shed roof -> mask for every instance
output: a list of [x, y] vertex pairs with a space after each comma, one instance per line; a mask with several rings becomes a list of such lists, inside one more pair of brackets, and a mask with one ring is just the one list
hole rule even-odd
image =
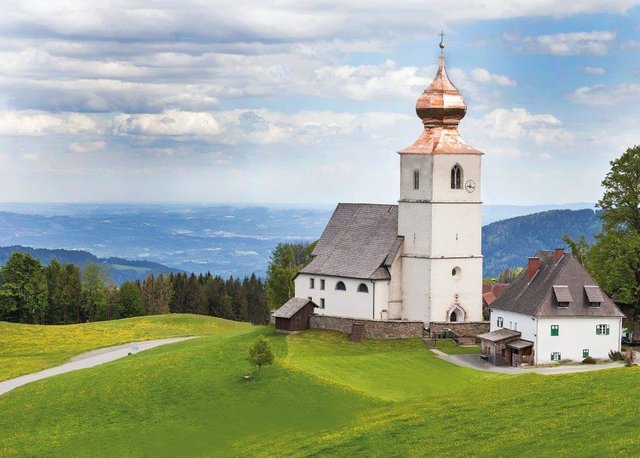
[[494, 342], [498, 342], [507, 339], [518, 337], [522, 334], [518, 331], [515, 331], [507, 329], [500, 329], [486, 333], [481, 334], [477, 336], [477, 338]]
[[[566, 254], [556, 262], [554, 252], [540, 251], [538, 255], [540, 263], [537, 273], [530, 281], [526, 267], [516, 278], [509, 288], [491, 304], [491, 309], [504, 310], [539, 317], [561, 317], [582, 316], [605, 317], [625, 317], [610, 298], [600, 290], [603, 300], [599, 307], [592, 307], [585, 292], [585, 286], [593, 286], [597, 283], [574, 256]], [[565, 285], [572, 300], [568, 306], [559, 307], [554, 285]]]
[[308, 304], [312, 303], [315, 308], [317, 306], [311, 300], [297, 297], [294, 297], [289, 300], [272, 314], [273, 317], [282, 318], [290, 318]]
[[506, 344], [507, 346], [508, 347], [520, 350], [521, 349], [530, 347], [534, 345], [534, 343], [533, 342], [521, 339], [516, 339], [518, 340], [511, 341]]
[[383, 279], [390, 279], [389, 267], [401, 247], [403, 239], [398, 236], [398, 207], [393, 205], [339, 203], [320, 238], [312, 254], [314, 258], [308, 265], [301, 269], [300, 273], [356, 278], [376, 280]]

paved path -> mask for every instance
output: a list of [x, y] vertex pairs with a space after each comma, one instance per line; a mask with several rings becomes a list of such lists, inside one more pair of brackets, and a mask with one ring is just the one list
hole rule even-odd
[[64, 373], [92, 367], [119, 359], [124, 357], [131, 353], [135, 353], [163, 345], [182, 341], [194, 338], [195, 337], [178, 337], [137, 342], [96, 350], [79, 355], [73, 358], [67, 363], [40, 371], [0, 382], [0, 396], [18, 387], [32, 382]]
[[431, 349], [432, 352], [442, 359], [457, 365], [483, 371], [490, 372], [514, 375], [530, 373], [536, 373], [546, 375], [553, 375], [578, 372], [601, 370], [615, 368], [624, 366], [624, 362], [610, 362], [591, 365], [567, 365], [548, 367], [520, 367], [496, 366], [480, 358], [479, 354], [471, 354], [449, 355], [442, 352], [436, 349]]

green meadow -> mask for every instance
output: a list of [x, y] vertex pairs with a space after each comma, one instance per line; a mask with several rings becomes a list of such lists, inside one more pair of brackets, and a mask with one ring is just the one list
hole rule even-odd
[[[290, 336], [279, 335], [270, 327], [255, 327], [208, 317], [175, 315], [110, 322], [113, 327], [132, 328], [132, 323], [147, 328], [149, 338], [191, 334], [203, 337], [142, 352], [108, 364], [35, 382], [0, 397], [0, 456], [223, 456], [326, 455], [330, 456], [469, 455], [527, 456], [635, 454], [640, 446], [639, 423], [634, 407], [640, 398], [636, 388], [640, 375], [639, 368], [625, 368], [557, 376], [489, 374], [455, 366], [438, 359], [418, 340], [352, 342], [338, 333], [312, 331]], [[247, 348], [259, 334], [268, 337], [276, 355], [274, 365], [263, 368], [260, 380], [245, 381], [242, 376], [251, 370], [245, 359]], [[62, 326], [41, 335], [37, 353], [48, 347], [56, 355], [70, 351], [55, 332], [69, 332]], [[105, 324], [82, 325], [88, 333]], [[93, 345], [104, 346], [112, 344], [94, 337]], [[2, 349], [12, 347], [5, 337]], [[130, 332], [113, 328], [113, 334]], [[20, 328], [13, 335], [20, 341]], [[91, 345], [85, 340], [83, 351]]]

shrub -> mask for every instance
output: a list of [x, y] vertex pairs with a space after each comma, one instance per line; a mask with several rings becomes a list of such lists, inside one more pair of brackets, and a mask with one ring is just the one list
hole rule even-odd
[[590, 356], [588, 356], [581, 362], [584, 364], [596, 364], [596, 360]]
[[610, 350], [609, 353], [609, 358], [613, 361], [623, 361], [624, 359], [624, 357], [621, 352], [617, 351]]
[[625, 364], [628, 368], [629, 367], [636, 365], [635, 362], [635, 351], [630, 348], [625, 352], [624, 357]]

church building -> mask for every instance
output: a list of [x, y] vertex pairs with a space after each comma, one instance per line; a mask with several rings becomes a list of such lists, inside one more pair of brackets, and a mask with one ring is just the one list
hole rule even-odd
[[465, 115], [467, 107], [462, 95], [450, 80], [446, 72], [444, 51], [440, 51], [438, 74], [417, 100], [416, 112], [424, 128], [413, 144], [399, 151], [400, 165], [400, 189], [398, 205], [339, 203], [313, 251], [313, 260], [295, 277], [295, 297], [316, 303], [315, 314], [339, 317], [386, 321], [399, 320], [420, 321], [427, 328], [433, 323], [481, 322], [482, 318], [481, 190], [481, 152], [466, 143], [458, 134], [458, 124]]

